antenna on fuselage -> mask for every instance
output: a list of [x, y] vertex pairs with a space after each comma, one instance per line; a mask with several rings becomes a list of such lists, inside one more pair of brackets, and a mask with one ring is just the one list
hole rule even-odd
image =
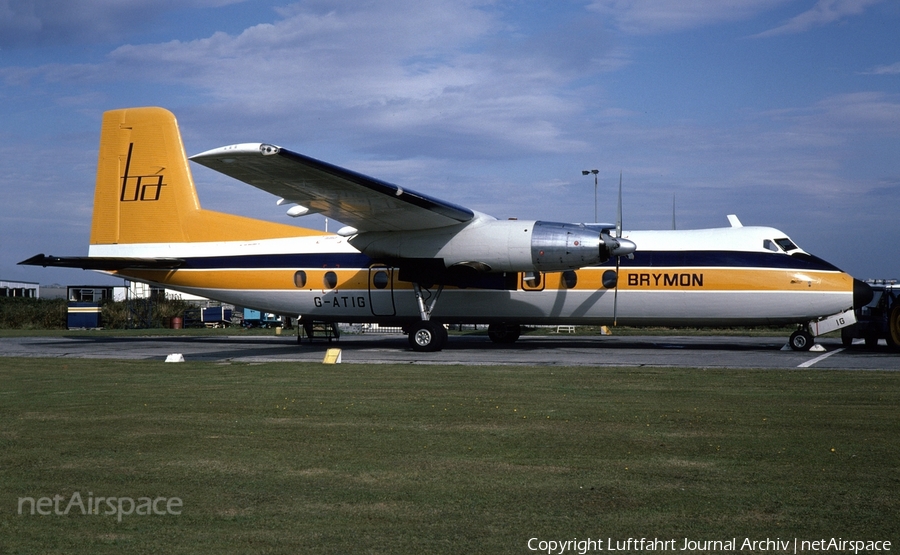
[[672, 230], [676, 230], [676, 222], [675, 201], [675, 193], [673, 193], [672, 210]]

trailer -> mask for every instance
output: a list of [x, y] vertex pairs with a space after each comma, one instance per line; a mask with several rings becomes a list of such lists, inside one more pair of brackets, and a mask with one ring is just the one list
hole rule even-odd
[[854, 339], [862, 338], [867, 348], [875, 348], [882, 338], [892, 350], [900, 350], [900, 284], [895, 280], [866, 280], [873, 292], [873, 297], [870, 303], [856, 309], [856, 323], [848, 327], [842, 329], [842, 341], [845, 346], [850, 346]]
[[226, 327], [232, 323], [233, 309], [221, 306], [212, 306], [210, 307], [201, 307], [185, 310], [184, 315], [184, 323], [185, 327], [214, 327], [212, 328]]
[[253, 309], [248, 308], [244, 308], [241, 326], [248, 328], [256, 327], [265, 328], [271, 328], [282, 327], [282, 317], [273, 313], [268, 313]]

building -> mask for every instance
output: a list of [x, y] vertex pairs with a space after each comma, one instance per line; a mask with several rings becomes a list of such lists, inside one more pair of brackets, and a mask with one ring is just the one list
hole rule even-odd
[[0, 297], [13, 297], [36, 298], [40, 298], [40, 286], [38, 283], [30, 282], [23, 282], [0, 280]]

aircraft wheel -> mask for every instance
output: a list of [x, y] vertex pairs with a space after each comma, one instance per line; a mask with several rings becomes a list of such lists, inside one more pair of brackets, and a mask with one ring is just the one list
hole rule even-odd
[[423, 352], [434, 352], [442, 349], [447, 340], [447, 330], [439, 323], [432, 321], [422, 321], [415, 325], [410, 327], [408, 338], [410, 346], [414, 351]]
[[843, 347], [851, 347], [854, 339], [855, 339], [856, 326], [855, 324], [850, 326], [842, 328], [841, 331], [841, 339]]
[[808, 332], [804, 330], [798, 330], [790, 335], [789, 343], [791, 348], [796, 351], [809, 351], [814, 343], [813, 336]]
[[517, 324], [490, 324], [488, 330], [488, 335], [492, 342], [500, 344], [511, 344], [516, 342], [521, 334], [521, 327]]
[[442, 350], [445, 346], [446, 347], [449, 340], [449, 333], [448, 329], [443, 324], [436, 322], [438, 337], [440, 341], [440, 346], [438, 350]]
[[895, 301], [895, 303], [889, 314], [889, 346], [894, 350], [900, 350], [900, 301]]

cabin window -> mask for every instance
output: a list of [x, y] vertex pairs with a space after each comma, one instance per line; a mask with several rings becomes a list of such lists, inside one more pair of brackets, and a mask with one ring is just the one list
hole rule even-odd
[[542, 291], [544, 288], [543, 272], [526, 272], [522, 274], [522, 289], [526, 291]]
[[372, 285], [377, 289], [384, 289], [388, 286], [389, 282], [389, 276], [387, 270], [378, 270], [373, 274], [372, 279]]
[[603, 286], [607, 289], [611, 289], [617, 287], [618, 277], [616, 270], [607, 270], [602, 274], [601, 279]]
[[576, 272], [572, 270], [564, 271], [562, 275], [564, 285], [568, 289], [573, 289], [577, 284], [577, 276]]
[[338, 280], [336, 273], [332, 271], [329, 271], [324, 274], [323, 282], [325, 289], [333, 289], [336, 287]]
[[300, 288], [306, 287], [307, 280], [307, 276], [305, 271], [301, 270], [294, 273], [294, 281], [295, 287]]

